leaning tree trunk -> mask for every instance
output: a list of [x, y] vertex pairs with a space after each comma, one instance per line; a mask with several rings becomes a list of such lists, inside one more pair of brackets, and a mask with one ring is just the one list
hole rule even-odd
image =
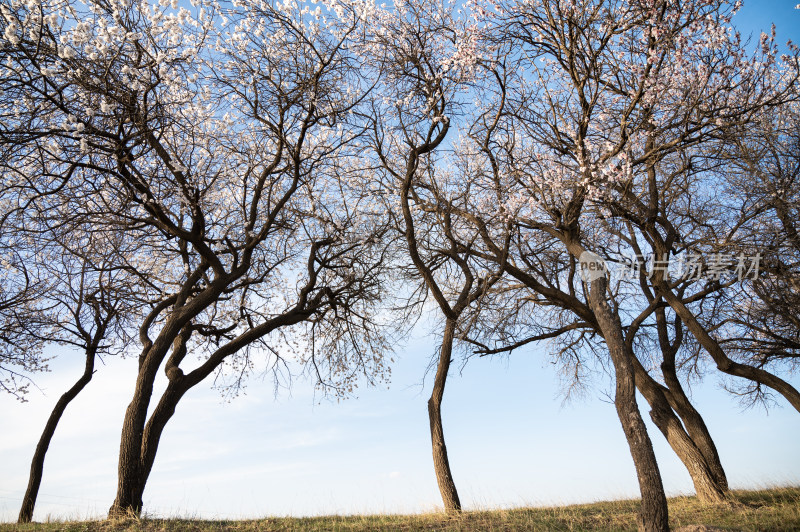
[[712, 470], [705, 457], [675, 414], [662, 388], [647, 372], [638, 360], [634, 358], [635, 377], [636, 387], [646, 399], [651, 408], [650, 415], [653, 422], [662, 433], [675, 453], [686, 467], [692, 479], [698, 499], [705, 503], [718, 503], [726, 501], [725, 492], [727, 488], [719, 485]]
[[[153, 385], [159, 368], [170, 346], [174, 348], [173, 355], [166, 366], [175, 365], [185, 356], [187, 336], [186, 330], [181, 330], [174, 322], [166, 326], [171, 328], [167, 333], [163, 331], [154, 343], [144, 348], [140, 360], [140, 366], [133, 398], [126, 411], [121, 437], [118, 471], [118, 485], [116, 497], [109, 511], [108, 518], [114, 518], [140, 514], [143, 506], [143, 494], [148, 477], [151, 470], [161, 432], [174, 411], [177, 403], [186, 390], [182, 386], [178, 394], [175, 379], [181, 372], [176, 368], [167, 374], [170, 382], [148, 423], [147, 413], [153, 392]], [[171, 331], [181, 331], [179, 335], [172, 336]], [[158, 421], [153, 424], [154, 417]]]
[[592, 310], [596, 317], [609, 351], [615, 369], [615, 406], [636, 468], [642, 501], [638, 522], [639, 531], [656, 532], [669, 532], [667, 502], [660, 473], [651, 442], [636, 402], [634, 369], [632, 361], [633, 353], [627, 348], [623, 338], [621, 323], [618, 316], [613, 312], [606, 299], [607, 280], [602, 277], [591, 282], [589, 301]]
[[146, 418], [147, 408], [151, 397], [154, 375], [152, 371], [157, 370], [163, 355], [156, 363], [146, 357], [142, 366], [133, 402], [129, 408], [123, 429], [123, 439], [120, 456], [119, 481], [117, 497], [109, 512], [109, 517], [122, 516], [132, 513], [140, 514], [143, 504], [143, 494], [154, 463], [160, 439], [168, 422], [174, 414], [177, 405], [187, 391], [207, 377], [218, 365], [206, 364], [185, 376], [178, 366], [187, 353], [187, 343], [191, 335], [191, 328], [185, 327], [173, 341], [173, 351], [165, 366], [165, 372], [169, 381], [167, 386], [149, 418]]
[[126, 411], [121, 435], [119, 460], [118, 465], [118, 484], [116, 497], [109, 510], [108, 517], [113, 518], [123, 517], [140, 514], [142, 509], [142, 495], [144, 488], [145, 476], [141, 456], [144, 428], [147, 417], [147, 412], [153, 392], [153, 384], [160, 360], [154, 360], [145, 356], [138, 375], [133, 397]]
[[663, 358], [661, 366], [661, 371], [666, 385], [665, 394], [673, 410], [680, 418], [689, 436], [702, 454], [714, 477], [715, 483], [724, 493], [728, 492], [728, 481], [715, 444], [702, 417], [688, 398], [677, 375], [676, 366], [676, 355], [683, 340], [683, 331], [682, 322], [678, 319], [675, 323], [675, 340], [671, 342], [669, 338], [665, 308], [657, 308], [655, 312], [658, 331], [658, 336]]
[[86, 352], [86, 358], [84, 371], [81, 377], [75, 382], [71, 388], [60, 397], [50, 415], [37, 445], [31, 464], [28, 484], [18, 518], [18, 523], [26, 523], [31, 522], [43, 474], [44, 460], [54, 433], [65, 410], [69, 404], [85, 387], [91, 381], [93, 374], [96, 349], [90, 347]]
[[692, 479], [697, 496], [700, 501], [707, 504], [723, 503], [727, 500], [724, 492], [717, 483], [711, 470], [706, 462], [704, 457], [695, 444], [685, 431], [678, 419], [667, 405], [660, 405], [651, 409], [651, 418], [664, 435], [673, 450], [686, 467]]
[[174, 414], [178, 403], [189, 387], [184, 385], [184, 380], [182, 374], [175, 380], [171, 380], [149, 419], [145, 428], [142, 440], [139, 468], [139, 481], [136, 486], [137, 492], [133, 493], [135, 500], [142, 501], [147, 481], [152, 470], [161, 436], [168, 422]]
[[142, 509], [142, 501], [143, 483], [140, 453], [143, 434], [143, 426], [146, 416], [149, 400], [149, 395], [140, 390], [140, 383], [137, 381], [137, 387], [133, 398], [126, 411], [121, 437], [118, 470], [118, 481], [117, 494], [108, 514], [110, 519], [140, 514]]
[[446, 321], [432, 393], [428, 405], [434, 467], [438, 485], [442, 497], [446, 512], [451, 513], [461, 511], [461, 505], [449, 465], [442, 424], [441, 407], [446, 381], [451, 360], [454, 335], [456, 324], [455, 320], [447, 319]]
[[665, 363], [661, 365], [662, 371], [668, 390], [667, 397], [672, 407], [681, 419], [689, 436], [702, 454], [714, 478], [715, 484], [726, 494], [728, 490], [728, 481], [715, 444], [701, 415], [693, 406], [686, 395], [676, 375], [674, 363], [669, 365]]

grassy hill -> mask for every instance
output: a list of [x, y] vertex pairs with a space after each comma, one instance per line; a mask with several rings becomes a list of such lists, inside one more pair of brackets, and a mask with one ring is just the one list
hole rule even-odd
[[[0, 531], [109, 531], [151, 532], [192, 530], [201, 532], [224, 531], [260, 531], [283, 530], [318, 531], [371, 531], [375, 530], [396, 531], [502, 531], [521, 530], [544, 531], [636, 531], [635, 519], [638, 503], [636, 499], [559, 507], [467, 512], [457, 516], [448, 516], [442, 513], [415, 515], [385, 515], [329, 516], [309, 518], [270, 518], [250, 520], [134, 519], [111, 521], [55, 522], [37, 523], [26, 525], [0, 524]], [[721, 531], [800, 531], [800, 486], [754, 491], [734, 491], [731, 505], [710, 507], [700, 505], [694, 497], [678, 497], [670, 499], [670, 518], [672, 529], [684, 532]]]

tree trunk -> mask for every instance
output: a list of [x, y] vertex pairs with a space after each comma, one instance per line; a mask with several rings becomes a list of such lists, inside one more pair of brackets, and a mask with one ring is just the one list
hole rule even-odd
[[143, 494], [155, 457], [160, 437], [166, 424], [174, 412], [177, 404], [188, 388], [183, 375], [177, 365], [186, 353], [187, 330], [183, 330], [173, 341], [173, 355], [167, 363], [169, 383], [148, 422], [147, 413], [153, 391], [153, 384], [159, 367], [165, 356], [168, 335], [163, 335], [148, 349], [143, 352], [138, 376], [133, 398], [126, 412], [122, 431], [118, 469], [118, 488], [116, 498], [109, 511], [109, 518], [124, 517], [131, 514], [140, 515], [143, 504]]
[[632, 361], [633, 355], [624, 342], [621, 324], [618, 316], [613, 312], [606, 299], [607, 280], [602, 277], [591, 282], [589, 298], [590, 306], [597, 319], [614, 365], [616, 386], [615, 391], [615, 405], [636, 468], [642, 501], [638, 522], [639, 531], [656, 532], [669, 532], [667, 502], [660, 473], [650, 439], [636, 402], [634, 369]]
[[668, 365], [666, 360], [661, 366], [663, 375], [668, 389], [667, 397], [672, 407], [681, 419], [689, 436], [703, 456], [714, 478], [715, 483], [724, 494], [728, 491], [728, 481], [715, 444], [701, 415], [690, 402], [677, 377], [674, 363]]
[[142, 508], [142, 482], [140, 452], [143, 433], [142, 425], [146, 416], [149, 400], [149, 395], [145, 398], [137, 381], [137, 388], [133, 398], [126, 411], [121, 437], [118, 470], [118, 483], [117, 494], [108, 514], [109, 519], [124, 517], [131, 515], [140, 515]]
[[447, 319], [446, 321], [432, 393], [428, 405], [434, 467], [437, 481], [446, 512], [452, 513], [461, 511], [461, 505], [449, 465], [442, 424], [441, 407], [446, 381], [451, 360], [454, 333], [456, 324], [455, 320]]
[[151, 415], [145, 428], [142, 444], [140, 480], [140, 491], [137, 497], [142, 498], [145, 486], [152, 469], [160, 440], [167, 423], [175, 413], [176, 406], [188, 389], [183, 386], [183, 375], [176, 381], [171, 380], [166, 390]]
[[141, 460], [141, 455], [144, 427], [152, 392], [155, 375], [151, 365], [145, 364], [140, 369], [135, 388], [133, 398], [126, 411], [121, 435], [119, 460], [118, 465], [118, 483], [117, 494], [108, 514], [109, 519], [140, 514], [142, 509], [142, 495], [144, 488], [144, 478]]
[[85, 387], [92, 380], [96, 349], [90, 347], [86, 352], [86, 358], [84, 372], [71, 388], [60, 397], [50, 415], [37, 445], [31, 464], [28, 484], [18, 518], [18, 523], [26, 523], [31, 522], [43, 474], [44, 460], [53, 436], [60, 420], [67, 406]]
[[705, 503], [717, 503], [724, 502], [726, 498], [724, 493], [727, 488], [719, 485], [707, 461], [674, 412], [662, 388], [647, 372], [638, 360], [633, 358], [636, 386], [648, 402], [651, 408], [650, 415], [652, 420], [667, 440], [673, 450], [686, 467], [692, 479], [698, 499]]
[[676, 372], [675, 358], [683, 339], [683, 327], [680, 319], [675, 320], [675, 340], [670, 342], [665, 308], [657, 308], [656, 313], [656, 318], [659, 342], [663, 358], [661, 369], [666, 386], [665, 393], [671, 407], [680, 418], [690, 437], [702, 454], [714, 477], [715, 482], [724, 493], [728, 491], [727, 477], [721, 462], [716, 446], [702, 417], [690, 401], [684, 390]]
[[716, 482], [715, 478], [704, 457], [683, 427], [668, 405], [660, 405], [651, 410], [651, 418], [664, 435], [671, 447], [686, 467], [692, 479], [697, 496], [701, 502], [709, 504], [723, 503], [727, 500], [724, 492]]

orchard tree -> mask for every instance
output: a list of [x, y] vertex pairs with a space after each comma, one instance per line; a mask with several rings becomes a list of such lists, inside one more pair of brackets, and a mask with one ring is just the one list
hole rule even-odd
[[442, 418], [442, 403], [455, 343], [470, 328], [461, 317], [469, 307], [478, 303], [501, 275], [503, 269], [478, 263], [460, 248], [460, 242], [471, 237], [462, 234], [463, 228], [438, 199], [445, 194], [449, 203], [460, 204], [469, 197], [469, 190], [449, 189], [447, 157], [442, 155], [452, 123], [462, 113], [464, 92], [477, 83], [475, 45], [476, 29], [466, 24], [470, 18], [457, 16], [455, 2], [440, 3], [394, 2], [394, 11], [381, 13], [372, 49], [379, 67], [379, 84], [372, 110], [372, 141], [379, 181], [376, 186], [383, 193], [385, 206], [393, 215], [404, 244], [401, 252], [411, 277], [421, 284], [420, 294], [433, 300], [444, 321], [428, 411], [435, 474], [446, 512], [458, 512], [462, 508], [448, 458]]
[[[256, 354], [276, 369], [295, 357], [336, 393], [348, 393], [362, 374], [370, 381], [383, 375], [386, 346], [375, 312], [381, 296], [384, 219], [366, 200], [361, 183], [368, 170], [360, 165], [358, 107], [370, 84], [361, 77], [362, 66], [352, 44], [365, 30], [370, 4], [332, 2], [324, 6], [288, 3], [235, 3], [198, 2], [190, 10], [176, 2], [157, 4], [121, 1], [15, 3], [2, 11], [5, 61], [2, 68], [4, 143], [21, 146], [9, 163], [15, 173], [49, 191], [52, 217], [69, 214], [91, 232], [118, 234], [137, 245], [123, 258], [124, 266], [140, 273], [147, 288], [159, 294], [136, 325], [139, 354], [135, 389], [122, 427], [117, 495], [109, 516], [140, 512], [145, 484], [153, 466], [160, 437], [183, 395], [207, 377], [224, 369], [247, 373]], [[151, 406], [154, 382], [161, 369], [169, 381], [161, 397]], [[290, 353], [287, 338], [302, 340], [296, 353]]]
[[45, 260], [37, 266], [41, 273], [54, 281], [44, 298], [48, 305], [48, 312], [39, 316], [40, 326], [27, 332], [47, 346], [60, 345], [82, 351], [84, 358], [84, 369], [78, 380], [60, 397], [54, 406], [38, 441], [31, 464], [28, 484], [23, 500], [18, 519], [20, 523], [31, 521], [43, 475], [46, 454], [59, 422], [69, 404], [89, 383], [93, 376], [97, 359], [104, 355], [115, 354], [111, 349], [130, 340], [125, 335], [124, 321], [135, 318], [137, 303], [144, 304], [133, 290], [139, 285], [127, 279], [127, 272], [117, 267], [118, 263], [103, 256], [101, 246], [91, 245], [92, 260], [85, 260], [65, 254], [59, 255], [56, 250], [43, 250], [38, 254]]
[[[767, 36], [762, 37], [761, 48], [753, 58], [746, 54], [738, 36], [728, 27], [732, 10], [722, 3], [702, 2], [673, 6], [669, 2], [621, 3], [592, 2], [576, 8], [553, 4], [518, 20], [520, 38], [550, 69], [543, 70], [548, 84], [529, 92], [549, 104], [537, 107], [533, 99], [526, 132], [545, 146], [532, 166], [541, 176], [526, 176], [521, 182], [547, 179], [533, 190], [551, 189], [550, 199], [541, 193], [532, 196], [545, 205], [526, 205], [523, 212], [534, 214], [542, 207], [556, 224], [541, 224], [542, 217], [516, 215], [529, 227], [556, 237], [583, 267], [596, 265], [595, 256], [620, 260], [619, 251], [652, 251], [658, 262], [668, 256], [675, 233], [670, 224], [678, 225], [678, 206], [692, 208], [687, 186], [682, 188], [680, 165], [668, 165], [689, 151], [707, 151], [732, 123], [746, 123], [759, 110], [780, 102], [796, 78], [796, 62], [776, 67], [776, 51]], [[652, 418], [663, 432], [677, 434], [682, 442], [667, 438], [691, 471], [695, 467], [708, 470], [691, 474], [699, 493], [715, 499], [727, 486], [715, 452], [692, 409], [683, 401], [677, 385], [668, 395], [647, 377], [633, 351], [634, 331], [665, 299], [697, 338], [697, 326], [680, 312], [667, 287], [663, 270], [654, 267], [646, 273], [656, 289], [626, 328], [621, 328], [628, 293], [608, 290], [608, 275], [591, 280], [586, 299], [598, 322], [617, 372], [621, 371], [614, 350], [622, 345], [612, 336], [627, 336], [623, 350], [633, 366], [634, 380], [653, 407]], [[633, 222], [647, 246], [638, 249], [615, 228]], [[697, 444], [681, 427], [670, 407], [686, 414], [685, 425], [693, 427]], [[717, 353], [712, 353], [720, 369], [738, 371]], [[564, 183], [572, 194], [566, 201], [553, 200]], [[675, 345], [661, 344], [668, 366]], [[646, 518], [644, 527], [661, 527], [657, 519]], [[552, 20], [564, 21], [569, 31], [558, 31]], [[512, 205], [531, 197], [527, 189]]]
[[[663, 227], [675, 219], [675, 213], [659, 211], [659, 201], [686, 192], [664, 184], [673, 174], [660, 175], [665, 162], [714, 144], [731, 124], [746, 123], [758, 110], [781, 102], [796, 76], [796, 63], [777, 68], [775, 50], [766, 35], [756, 56], [748, 56], [738, 36], [728, 26], [733, 9], [720, 2], [688, 2], [678, 6], [670, 2], [541, 2], [499, 5], [493, 17], [497, 22], [495, 40], [512, 39], [515, 79], [505, 84], [504, 96], [510, 108], [491, 145], [495, 160], [483, 155], [474, 162], [468, 180], [486, 183], [493, 196], [475, 199], [472, 208], [461, 213], [482, 235], [484, 257], [507, 263], [506, 272], [548, 303], [572, 312], [578, 320], [600, 334], [610, 356], [615, 374], [615, 404], [635, 463], [643, 498], [640, 529], [667, 530], [667, 508], [657, 463], [634, 397], [637, 383], [650, 400], [663, 431], [682, 429], [663, 390], [648, 379], [635, 354], [635, 329], [654, 314], [662, 297], [702, 346], [709, 344], [691, 310], [687, 314], [663, 275], [647, 271], [655, 294], [637, 309], [625, 306], [631, 283], [614, 286], [602, 265], [632, 252], [632, 244], [618, 228], [630, 223], [658, 258], [674, 237]], [[516, 225], [519, 243], [507, 259], [492, 235], [509, 219]], [[724, 353], [710, 352], [721, 370], [743, 375]], [[704, 475], [718, 484], [714, 490], [725, 488], [722, 476], [707, 469]], [[709, 465], [696, 444], [693, 453], [701, 468]], [[558, 333], [566, 324], [552, 323], [544, 334]], [[690, 198], [683, 194], [681, 206], [691, 208]], [[668, 359], [674, 346], [664, 344]], [[498, 99], [483, 104], [499, 106]]]

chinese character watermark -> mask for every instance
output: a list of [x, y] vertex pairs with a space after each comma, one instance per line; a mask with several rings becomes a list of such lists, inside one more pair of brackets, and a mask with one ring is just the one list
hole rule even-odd
[[611, 262], [611, 267], [603, 258], [586, 250], [580, 257], [581, 276], [585, 282], [590, 282], [602, 276], [610, 276], [612, 267], [620, 279], [634, 280], [643, 275], [650, 281], [657, 275], [666, 280], [694, 281], [704, 279], [723, 282], [736, 278], [740, 282], [746, 279], [757, 279], [762, 259], [761, 252], [749, 256], [742, 253], [735, 255], [724, 253], [713, 253], [704, 255], [693, 253], [686, 253], [676, 256], [658, 258], [653, 254], [622, 257], [618, 262]]

